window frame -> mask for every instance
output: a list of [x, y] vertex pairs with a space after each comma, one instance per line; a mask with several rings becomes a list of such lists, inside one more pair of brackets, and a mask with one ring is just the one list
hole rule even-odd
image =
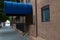
[[[44, 6], [41, 8], [41, 21], [44, 22], [50, 22], [50, 6], [48, 5]], [[43, 12], [46, 8], [49, 12], [49, 20], [48, 21], [44, 21], [43, 16]]]

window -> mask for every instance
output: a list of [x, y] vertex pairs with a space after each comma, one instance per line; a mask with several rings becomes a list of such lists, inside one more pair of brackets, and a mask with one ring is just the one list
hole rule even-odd
[[31, 0], [26, 0], [26, 3], [29, 3], [30, 1]]
[[42, 16], [42, 22], [49, 22], [50, 20], [50, 14], [49, 5], [48, 5], [46, 6], [45, 6], [41, 8]]
[[24, 2], [24, 0], [17, 0], [17, 2]]
[[20, 23], [25, 23], [25, 16], [20, 16]]

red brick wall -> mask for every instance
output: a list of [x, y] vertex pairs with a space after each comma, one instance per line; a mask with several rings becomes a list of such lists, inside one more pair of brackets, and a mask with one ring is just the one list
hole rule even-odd
[[[60, 40], [60, 7], [59, 3], [60, 5], [60, 0], [37, 0], [37, 14], [38, 26], [38, 35], [37, 40]], [[46, 5], [50, 5], [50, 22], [41, 22], [41, 8]], [[35, 35], [34, 34], [36, 34], [35, 31], [36, 31], [36, 27], [34, 25], [33, 27], [31, 26], [32, 27], [31, 31], [32, 35], [34, 35], [33, 37], [33, 39]], [[31, 0], [31, 2], [33, 6], [33, 15], [35, 15], [35, 2], [34, 1], [36, 0]]]

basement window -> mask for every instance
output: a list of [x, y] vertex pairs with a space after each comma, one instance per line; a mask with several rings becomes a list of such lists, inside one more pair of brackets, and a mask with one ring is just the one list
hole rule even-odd
[[49, 5], [42, 7], [41, 10], [42, 18], [42, 22], [49, 22], [50, 20], [50, 12]]

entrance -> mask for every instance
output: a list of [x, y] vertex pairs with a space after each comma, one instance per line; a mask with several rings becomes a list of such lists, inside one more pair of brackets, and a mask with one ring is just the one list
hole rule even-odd
[[25, 16], [17, 16], [16, 19], [16, 28], [23, 32], [26, 30], [24, 30], [25, 24]]

